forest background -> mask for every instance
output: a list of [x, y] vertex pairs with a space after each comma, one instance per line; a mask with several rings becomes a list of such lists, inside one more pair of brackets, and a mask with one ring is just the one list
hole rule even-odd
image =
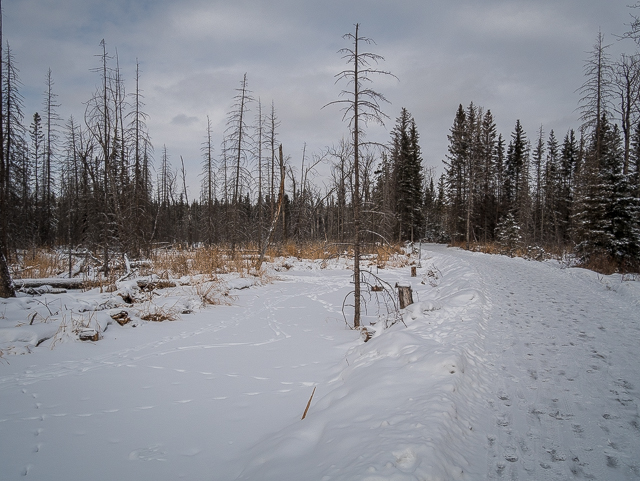
[[510, 133], [499, 134], [490, 106], [461, 105], [453, 114], [442, 168], [426, 167], [423, 157], [425, 150], [411, 107], [400, 108], [387, 138], [370, 135], [359, 151], [361, 166], [357, 183], [354, 174], [352, 131], [316, 153], [303, 148], [301, 158], [284, 155], [281, 169], [278, 153], [282, 132], [276, 102], [265, 102], [249, 88], [249, 74], [243, 75], [224, 115], [224, 134], [216, 139], [209, 116], [199, 144], [201, 159], [197, 195], [189, 181], [183, 157], [169, 155], [169, 146], [152, 141], [144, 95], [144, 77], [137, 62], [132, 81], [125, 81], [118, 54], [103, 40], [95, 51], [92, 72], [96, 87], [76, 113], [63, 120], [52, 69], [46, 69], [41, 111], [25, 112], [18, 58], [7, 39], [2, 39], [2, 66], [0, 196], [2, 250], [9, 259], [21, 250], [48, 246], [102, 253], [107, 267], [110, 256], [143, 256], [159, 245], [195, 245], [263, 246], [277, 210], [279, 187], [284, 172], [284, 195], [273, 239], [276, 243], [351, 242], [354, 225], [353, 199], [356, 186], [363, 205], [361, 219], [364, 244], [425, 240], [471, 246], [497, 245], [501, 251], [542, 257], [545, 252], [574, 253], [584, 265], [626, 270], [637, 269], [640, 246], [639, 210], [640, 126], [640, 62], [636, 52], [638, 35], [637, 6], [630, 7], [630, 22], [615, 42], [624, 42], [629, 51], [616, 56], [603, 32], [594, 32], [595, 41], [584, 56], [584, 77], [575, 82], [580, 96], [575, 128], [563, 132], [545, 131], [544, 124], [528, 135], [518, 119]]

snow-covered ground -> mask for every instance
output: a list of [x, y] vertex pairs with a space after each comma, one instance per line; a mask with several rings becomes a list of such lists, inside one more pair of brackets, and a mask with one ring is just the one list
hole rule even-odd
[[[127, 309], [133, 321], [121, 327], [108, 316], [123, 309], [120, 295], [97, 292], [45, 294], [0, 301], [0, 463], [0, 479], [156, 480], [160, 479], [257, 480], [384, 480], [581, 479], [614, 480], [640, 479], [640, 283], [578, 269], [428, 245], [424, 248], [417, 278], [411, 278], [409, 268], [379, 270], [378, 275], [391, 284], [411, 282], [416, 302], [404, 311], [404, 321], [377, 333], [365, 344], [359, 333], [346, 328], [342, 314], [343, 299], [351, 289], [349, 271], [337, 265], [322, 270], [316, 263], [300, 262], [268, 284], [249, 287], [246, 279], [230, 280], [232, 305], [206, 306], [200, 302], [202, 291], [186, 285], [164, 290], [162, 295]], [[77, 342], [74, 331], [84, 324], [104, 332], [99, 342]], [[179, 318], [172, 322], [143, 322], [139, 316], [156, 308]], [[315, 386], [315, 392], [306, 419], [300, 419]], [[125, 295], [135, 288], [127, 284], [119, 286]], [[371, 301], [367, 320], [376, 318]]]

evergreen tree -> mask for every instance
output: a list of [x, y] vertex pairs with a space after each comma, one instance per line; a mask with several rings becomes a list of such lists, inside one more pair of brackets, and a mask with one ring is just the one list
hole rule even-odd
[[523, 246], [523, 236], [521, 231], [521, 227], [516, 220], [513, 213], [509, 212], [496, 226], [496, 238], [501, 248], [503, 253], [507, 254], [512, 257], [516, 254], [517, 250]]
[[533, 238], [534, 242], [539, 243], [545, 238], [545, 212], [544, 207], [546, 187], [545, 184], [546, 178], [545, 173], [546, 169], [545, 160], [545, 148], [543, 127], [541, 126], [539, 130], [536, 144], [532, 154], [533, 177], [533, 204], [532, 208], [533, 226]]
[[550, 131], [546, 146], [546, 160], [544, 170], [544, 191], [542, 209], [542, 223], [545, 234], [543, 238], [543, 243], [552, 243], [559, 247], [563, 242], [560, 231], [559, 204], [562, 194], [562, 182], [560, 168], [560, 147], [553, 130]]
[[574, 236], [576, 240], [576, 251], [584, 262], [590, 262], [594, 259], [605, 258], [613, 259], [616, 263], [624, 268], [638, 265], [640, 250], [640, 233], [638, 221], [638, 202], [629, 181], [629, 177], [624, 175], [624, 156], [621, 136], [617, 125], [611, 126], [606, 115], [602, 116], [599, 131], [594, 132], [586, 161], [579, 174], [574, 222]]
[[601, 166], [604, 197], [602, 201], [606, 204], [605, 217], [607, 226], [611, 231], [611, 243], [609, 250], [611, 257], [623, 268], [638, 267], [640, 259], [640, 240], [639, 207], [637, 199], [633, 194], [629, 179], [629, 175], [624, 173], [624, 153], [621, 135], [618, 126], [614, 125], [603, 132], [604, 137], [603, 142], [604, 146]]
[[505, 200], [513, 212], [516, 220], [523, 229], [523, 235], [528, 236], [530, 221], [529, 166], [529, 144], [525, 133], [519, 120], [517, 120], [507, 152], [504, 188]]
[[566, 134], [562, 144], [560, 156], [559, 175], [560, 181], [559, 192], [557, 200], [558, 236], [562, 243], [567, 243], [572, 229], [572, 218], [576, 171], [579, 167], [580, 155], [578, 143], [575, 136], [575, 132], [572, 128]]
[[487, 110], [483, 117], [480, 128], [479, 149], [479, 161], [477, 164], [478, 172], [477, 176], [478, 190], [477, 206], [473, 209], [477, 213], [475, 222], [483, 242], [487, 242], [493, 239], [494, 234], [497, 205], [496, 166], [498, 158], [498, 136], [496, 130], [496, 126], [491, 111]]
[[467, 120], [465, 111], [460, 103], [456, 113], [453, 125], [448, 136], [449, 142], [448, 153], [447, 157], [448, 161], [444, 161], [445, 167], [445, 172], [446, 198], [448, 207], [447, 226], [447, 230], [451, 236], [451, 241], [455, 241], [462, 237], [465, 230], [464, 216], [466, 195], [465, 197], [465, 165], [468, 161], [469, 149], [468, 141]]
[[403, 108], [392, 133], [392, 157], [395, 181], [396, 204], [395, 213], [398, 220], [398, 240], [412, 240], [420, 236], [422, 229], [422, 221], [421, 210], [423, 198], [423, 186], [422, 161], [419, 143], [419, 137], [414, 120], [407, 110]]

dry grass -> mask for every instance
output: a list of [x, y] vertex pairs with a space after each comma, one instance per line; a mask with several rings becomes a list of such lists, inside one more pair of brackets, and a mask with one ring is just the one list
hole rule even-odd
[[167, 277], [179, 277], [191, 275], [211, 275], [234, 272], [245, 274], [250, 271], [259, 256], [256, 246], [249, 245], [235, 250], [225, 246], [205, 246], [194, 248], [188, 248], [180, 246], [169, 249], [161, 249], [155, 250], [150, 259], [152, 266], [147, 268], [152, 273]]
[[174, 321], [180, 318], [180, 312], [174, 307], [160, 306], [150, 302], [146, 302], [139, 311], [139, 316], [142, 320], [155, 322]]
[[[229, 246], [223, 245], [192, 247], [178, 246], [154, 249], [149, 259], [131, 260], [131, 265], [135, 274], [141, 276], [156, 275], [162, 279], [173, 279], [185, 276], [213, 276], [226, 273], [238, 273], [242, 276], [251, 275], [262, 275], [254, 270], [259, 256], [258, 245], [248, 244], [232, 250]], [[11, 266], [13, 279], [54, 277], [68, 271], [68, 258], [65, 251], [41, 248], [20, 251]], [[271, 245], [266, 252], [266, 262], [279, 257], [293, 257], [299, 259], [328, 261], [338, 257], [353, 257], [353, 251], [349, 243], [307, 242], [303, 243], [287, 242], [288, 243]], [[101, 253], [83, 254], [82, 260], [85, 279], [84, 289], [100, 288], [104, 292], [114, 292], [116, 280], [127, 274], [124, 256], [112, 252], [109, 267], [109, 275], [105, 277], [101, 263]], [[362, 259], [380, 267], [399, 267], [407, 265], [408, 257], [403, 254], [402, 245], [394, 245], [364, 244], [362, 248]]]
[[231, 302], [231, 298], [227, 290], [217, 277], [207, 280], [200, 280], [192, 284], [192, 288], [194, 292], [200, 299], [204, 305], [229, 305]]
[[65, 271], [68, 267], [68, 259], [55, 250], [43, 248], [31, 248], [33, 249], [23, 250], [18, 252], [15, 262], [11, 264], [12, 277], [16, 279], [27, 278], [40, 278], [53, 277]]

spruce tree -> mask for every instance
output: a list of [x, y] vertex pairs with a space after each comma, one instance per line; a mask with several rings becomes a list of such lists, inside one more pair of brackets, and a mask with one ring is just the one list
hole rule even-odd
[[423, 186], [422, 161], [419, 143], [419, 136], [414, 120], [407, 110], [403, 108], [392, 133], [392, 158], [394, 165], [396, 189], [396, 207], [395, 211], [398, 222], [398, 240], [413, 240], [420, 235], [422, 228], [422, 219], [421, 212], [423, 197]]
[[447, 228], [453, 242], [461, 238], [465, 230], [464, 216], [465, 202], [465, 165], [468, 160], [469, 150], [467, 130], [467, 116], [461, 104], [460, 104], [456, 113], [453, 125], [448, 136], [449, 142], [447, 160], [444, 161], [445, 167], [445, 175], [446, 197], [448, 207]]
[[563, 242], [560, 236], [559, 208], [559, 203], [562, 193], [562, 186], [559, 163], [560, 161], [560, 147], [556, 138], [553, 130], [550, 131], [546, 146], [546, 158], [544, 170], [542, 214], [544, 230], [546, 234], [542, 239], [544, 243], [552, 243], [558, 246]]
[[561, 148], [560, 157], [559, 173], [560, 183], [556, 209], [558, 218], [558, 233], [559, 237], [563, 243], [569, 242], [569, 234], [572, 229], [572, 220], [574, 192], [576, 188], [575, 183], [576, 172], [579, 166], [579, 150], [578, 143], [575, 136], [575, 132], [572, 128], [566, 134]]
[[610, 259], [624, 269], [638, 266], [640, 251], [640, 232], [638, 222], [638, 202], [629, 181], [629, 177], [624, 174], [624, 156], [621, 136], [617, 125], [612, 126], [604, 114], [599, 123], [600, 129], [593, 134], [586, 161], [579, 174], [576, 192], [576, 205], [573, 219], [577, 253], [583, 262], [589, 263], [599, 259]]
[[517, 120], [507, 152], [504, 188], [505, 197], [510, 209], [514, 214], [516, 220], [523, 230], [523, 235], [527, 236], [530, 222], [529, 167], [529, 143], [525, 133], [519, 120]]

